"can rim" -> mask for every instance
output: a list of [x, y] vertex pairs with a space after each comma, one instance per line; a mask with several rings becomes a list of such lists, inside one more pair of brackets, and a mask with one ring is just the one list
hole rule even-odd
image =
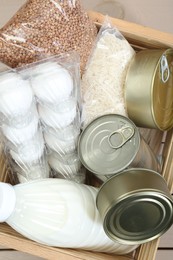
[[[122, 171], [121, 171], [107, 179], [99, 188], [99, 190], [100, 192], [103, 188], [105, 186], [113, 179], [119, 176], [120, 175], [128, 173], [126, 172], [134, 171], [138, 172], [139, 171], [146, 172], [144, 171], [150, 172], [155, 174], [162, 179], [165, 183], [167, 186], [167, 182], [166, 181], [160, 173], [154, 170], [146, 168], [132, 168], [134, 167], [126, 169]], [[97, 198], [96, 201], [97, 203]]]
[[[151, 109], [151, 113], [153, 118], [153, 121], [157, 128], [162, 131], [166, 131], [170, 130], [173, 127], [173, 117], [171, 121], [172, 123], [169, 123], [169, 125], [162, 127], [161, 128], [161, 124], [160, 126], [158, 119], [157, 121], [156, 118], [154, 110], [154, 106], [152, 105]], [[162, 57], [164, 55], [173, 55], [173, 50], [172, 48], [168, 48], [168, 49], [163, 50], [162, 54], [159, 59], [157, 64], [156, 65], [154, 73], [155, 76], [157, 72], [157, 70], [158, 68], [161, 63]], [[154, 88], [154, 76], [152, 80], [153, 81], [152, 84], [152, 91]], [[153, 95], [151, 94], [152, 99], [153, 99]], [[152, 92], [153, 94], [153, 91]]]
[[[124, 244], [133, 245], [145, 243], [150, 241], [161, 236], [162, 234], [166, 232], [173, 223], [173, 201], [165, 194], [157, 190], [153, 191], [145, 190], [147, 191], [137, 192], [129, 197], [129, 194], [127, 194], [126, 198], [121, 199], [117, 205], [116, 203], [116, 207], [111, 207], [107, 212], [103, 221], [103, 225], [105, 232], [111, 240]], [[130, 206], [134, 206], [136, 202], [141, 204], [144, 203], [151, 203], [153, 202], [152, 206], [157, 206], [160, 211], [160, 216], [159, 223], [155, 226], [150, 226], [149, 232], [144, 230], [140, 232], [129, 232], [120, 225], [120, 221], [123, 214]], [[110, 223], [115, 223], [116, 219], [116, 228], [111, 228]], [[117, 210], [119, 212], [117, 215]], [[114, 216], [116, 217], [114, 221]]]

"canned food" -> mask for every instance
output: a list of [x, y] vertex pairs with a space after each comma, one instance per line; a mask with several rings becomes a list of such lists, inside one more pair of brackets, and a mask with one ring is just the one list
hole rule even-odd
[[164, 178], [158, 173], [151, 170], [139, 168], [131, 168], [133, 169], [128, 169], [112, 177], [99, 188], [96, 200], [96, 204], [103, 221], [103, 226], [106, 233], [113, 241], [132, 245], [141, 244], [152, 240], [160, 236], [169, 229], [173, 222], [173, 201]]
[[130, 64], [129, 68], [127, 72], [125, 86], [125, 97], [127, 109], [128, 117], [138, 126], [143, 127], [154, 128], [162, 130], [167, 130], [173, 127], [173, 49], [161, 50], [153, 50], [143, 50], [138, 52], [133, 58]]
[[94, 120], [84, 128], [79, 138], [78, 147], [78, 151], [79, 157], [83, 165], [91, 172], [97, 175], [102, 176], [106, 176], [118, 173], [119, 172], [130, 166], [137, 167], [143, 167], [155, 170], [157, 171], [160, 167], [158, 162], [154, 154], [151, 149], [140, 135], [138, 129], [132, 121], [126, 117], [116, 114], [108, 114], [103, 116], [99, 117]]

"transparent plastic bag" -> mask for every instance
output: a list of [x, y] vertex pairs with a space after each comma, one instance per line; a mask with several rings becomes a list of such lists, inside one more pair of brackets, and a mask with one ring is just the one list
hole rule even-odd
[[70, 180], [74, 181], [78, 183], [85, 183], [86, 170], [85, 169], [82, 165], [79, 158], [77, 153], [76, 152], [68, 154], [67, 154], [63, 156], [55, 152], [53, 152], [49, 154], [48, 159], [49, 164], [52, 170], [52, 176], [55, 178], [61, 178]]
[[40, 158], [33, 162], [34, 161], [26, 163], [23, 161], [15, 161], [10, 154], [7, 154], [7, 155], [9, 159], [9, 163], [11, 170], [11, 176], [10, 176], [14, 184], [19, 183], [29, 182], [27, 181], [42, 179], [51, 177], [50, 176], [50, 168], [48, 164], [47, 158], [47, 154], [46, 150], [44, 150]]
[[[26, 133], [21, 140], [13, 137], [18, 135], [11, 135], [13, 138], [13, 143], [8, 139], [4, 136], [4, 150], [10, 166], [13, 180], [15, 183], [22, 182], [26, 182], [32, 180], [38, 179], [49, 178], [49, 169], [47, 159], [47, 153], [46, 148], [44, 142], [42, 130], [40, 126], [37, 121], [37, 127], [32, 125], [34, 129], [33, 132], [29, 126], [26, 132], [25, 128], [16, 129], [18, 130], [17, 134], [22, 133]], [[13, 128], [10, 133], [15, 129]], [[20, 142], [17, 141], [20, 140]]]
[[74, 153], [76, 149], [77, 151], [78, 138], [80, 134], [80, 127], [77, 120], [68, 126], [64, 128], [59, 129], [55, 129], [50, 127], [44, 127], [43, 129], [43, 133], [45, 141], [46, 144], [49, 151], [53, 151], [61, 155], [64, 155]]
[[80, 133], [81, 95], [79, 86], [80, 80], [80, 76], [79, 55], [75, 51], [63, 54], [49, 57], [40, 61], [14, 69], [8, 71], [0, 74], [0, 89], [2, 101], [0, 105], [0, 111], [3, 116], [0, 116], [1, 131], [4, 137], [4, 146], [11, 165], [12, 171], [15, 170], [18, 179], [25, 182], [32, 179], [49, 177], [49, 169], [45, 166], [48, 161], [47, 152], [55, 151], [61, 155], [71, 155], [77, 148], [77, 141]]
[[[70, 52], [64, 54], [53, 56], [28, 65], [18, 70], [24, 79], [27, 79], [30, 83], [37, 102], [37, 107], [39, 118], [41, 123], [44, 140], [48, 153], [57, 153], [56, 159], [58, 164], [58, 155], [62, 158], [64, 157], [63, 162], [71, 173], [71, 168], [72, 164], [68, 165], [67, 157], [71, 157], [77, 150], [77, 143], [80, 132], [81, 120], [80, 121], [81, 109], [80, 77], [79, 55], [75, 52]], [[77, 170], [74, 171], [75, 178], [81, 180], [81, 173]], [[59, 176], [69, 178], [67, 173], [63, 175], [59, 173]]]
[[62, 109], [58, 110], [54, 110], [46, 106], [38, 104], [38, 112], [42, 122], [48, 126], [54, 128], [54, 129], [59, 128], [57, 129], [61, 128], [68, 127], [75, 119], [78, 114], [76, 103], [76, 102], [73, 101], [70, 105], [69, 103], [65, 109], [60, 108]]
[[10, 69], [10, 67], [1, 62], [0, 63], [0, 73], [6, 71]]
[[44, 142], [42, 130], [38, 114], [36, 101], [31, 87], [30, 82], [27, 78], [23, 78], [17, 69], [9, 69], [0, 73], [0, 123], [3, 149], [6, 155], [9, 164], [13, 183], [25, 182], [30, 180], [49, 177], [49, 168], [44, 165], [48, 165], [46, 155], [45, 157], [46, 148]]
[[112, 113], [127, 116], [124, 94], [124, 84], [127, 70], [130, 62], [135, 52], [128, 42], [118, 30], [118, 29], [111, 25], [107, 17], [105, 22], [102, 26], [97, 36], [97, 38], [90, 56], [86, 67], [83, 75], [81, 84], [83, 104], [82, 121], [83, 125], [90, 123], [94, 119], [102, 115]]
[[97, 33], [96, 27], [92, 20], [89, 17], [87, 13], [83, 8], [80, 0], [66, 0], [62, 1], [58, 0], [53, 1], [51, 0], [28, 0], [7, 23], [0, 31], [0, 60], [6, 64], [13, 68], [23, 66], [21, 65], [31, 63], [46, 57], [75, 50], [80, 54], [81, 64], [81, 69], [83, 70], [92, 47], [92, 45]]
[[25, 66], [18, 70], [24, 79], [29, 79], [34, 94], [36, 98], [38, 103], [51, 109], [55, 110], [65, 109], [65, 103], [71, 102], [71, 98], [80, 105], [81, 101], [81, 95], [79, 86], [80, 84], [80, 55], [75, 51], [67, 52], [62, 54], [49, 57], [41, 60], [42, 61], [35, 62], [29, 65]]
[[1, 127], [2, 132], [6, 139], [8, 140], [16, 146], [21, 144], [31, 139], [36, 133], [38, 128], [39, 122], [38, 114], [36, 110], [35, 109], [35, 113], [30, 112], [32, 113], [29, 116], [30, 120], [29, 121], [27, 117], [24, 125], [21, 127], [13, 127], [12, 125], [4, 124]]
[[30, 165], [33, 163], [37, 162], [41, 158], [44, 151], [44, 142], [42, 133], [40, 129], [38, 129], [38, 130], [34, 136], [31, 139], [27, 140], [21, 144], [16, 146], [10, 143], [6, 142], [7, 147], [8, 146], [11, 157], [19, 164], [26, 164]]
[[6, 124], [17, 127], [17, 124], [20, 128], [23, 125], [25, 125], [27, 120], [30, 120], [29, 115], [32, 110], [34, 101], [34, 96], [28, 80], [24, 80], [19, 74], [12, 70], [7, 70], [7, 71], [0, 73], [0, 115], [1, 125]]

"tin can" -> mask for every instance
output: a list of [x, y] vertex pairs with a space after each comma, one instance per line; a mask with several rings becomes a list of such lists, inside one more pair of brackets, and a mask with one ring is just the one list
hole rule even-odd
[[141, 244], [152, 240], [160, 236], [167, 231], [173, 222], [173, 201], [165, 180], [159, 173], [151, 170], [138, 168], [130, 168], [112, 177], [99, 188], [96, 200], [96, 204], [103, 221], [103, 226], [106, 233], [113, 241], [132, 245]]
[[94, 120], [84, 128], [79, 138], [78, 143], [78, 151], [79, 157], [82, 163], [88, 170], [104, 180], [108, 177], [121, 171], [128, 167], [137, 167], [146, 168], [158, 171], [160, 167], [156, 157], [151, 149], [141, 136], [140, 136], [138, 128], [136, 126], [131, 120], [124, 116], [116, 114], [109, 114], [98, 117]]
[[125, 97], [127, 109], [128, 116], [137, 126], [150, 128], [154, 128], [162, 130], [162, 131], [167, 130], [173, 127], [173, 49], [161, 50], [153, 50], [143, 50], [138, 52], [133, 58], [130, 64], [129, 68], [127, 72], [125, 84]]

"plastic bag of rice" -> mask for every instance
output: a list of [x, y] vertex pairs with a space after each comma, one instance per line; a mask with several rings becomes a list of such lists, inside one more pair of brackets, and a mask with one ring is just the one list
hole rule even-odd
[[134, 50], [128, 42], [118, 30], [118, 29], [111, 25], [107, 18], [105, 22], [102, 26], [97, 36], [92, 52], [90, 56], [84, 73], [82, 77], [81, 88], [83, 102], [82, 121], [83, 126], [89, 123], [94, 119], [102, 115], [112, 113], [120, 114], [126, 116], [127, 116], [124, 94], [124, 86], [126, 74], [129, 64], [135, 52]]
[[93, 42], [95, 39], [97, 34], [97, 30], [95, 25], [83, 8], [80, 0], [27, 0], [26, 2], [0, 31], [0, 60], [12, 68], [17, 67], [34, 62], [43, 58], [54, 55], [74, 50], [79, 53], [81, 61], [81, 70], [84, 68], [92, 47]]

